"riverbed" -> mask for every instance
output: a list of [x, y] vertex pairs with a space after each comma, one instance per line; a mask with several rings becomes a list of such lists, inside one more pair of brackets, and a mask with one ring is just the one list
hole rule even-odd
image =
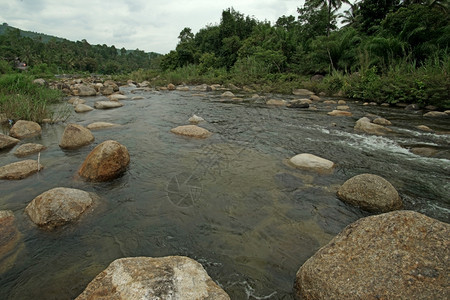
[[[312, 255], [346, 226], [369, 213], [342, 203], [336, 196], [336, 190], [348, 179], [361, 173], [370, 173], [385, 177], [396, 188], [404, 202], [404, 208], [416, 211], [445, 222], [450, 222], [450, 125], [449, 118], [425, 118], [422, 111], [408, 111], [402, 108], [365, 105], [352, 101], [347, 102], [353, 117], [334, 117], [326, 114], [337, 106], [315, 101], [316, 110], [288, 108], [263, 104], [266, 99], [294, 99], [296, 96], [270, 95], [251, 99], [251, 94], [234, 92], [245, 101], [224, 101], [221, 92], [177, 91], [147, 91], [130, 87], [121, 87], [122, 92], [129, 97], [121, 108], [73, 114], [68, 122], [84, 125], [99, 121], [116, 123], [121, 126], [93, 131], [95, 142], [78, 150], [62, 150], [58, 145], [67, 122], [43, 125], [42, 135], [19, 143], [35, 142], [49, 147], [39, 155], [45, 169], [29, 178], [17, 181], [0, 181], [0, 210], [13, 210], [22, 237], [13, 266], [0, 276], [0, 299], [72, 299], [82, 292], [88, 283], [114, 260], [121, 257], [184, 255], [199, 261], [211, 277], [234, 299], [293, 299], [292, 288], [296, 271]], [[70, 187], [96, 193], [101, 199], [94, 209], [72, 224], [51, 232], [40, 230], [30, 220], [23, 210], [34, 197], [54, 187]], [[77, 171], [88, 154], [95, 146], [108, 139], [116, 140], [128, 148], [132, 161], [123, 176], [107, 183], [87, 183], [77, 176]], [[300, 153], [310, 153], [333, 161], [336, 165], [332, 174], [322, 174], [294, 168], [287, 163], [288, 158]], [[391, 120], [394, 133], [384, 136], [375, 136], [353, 131], [355, 121], [369, 113]], [[195, 139], [170, 133], [171, 128], [186, 124], [193, 113], [205, 119], [200, 125], [214, 134], [206, 139]], [[409, 149], [415, 146], [435, 147], [445, 154], [438, 157], [424, 157], [413, 154]], [[0, 152], [0, 165], [18, 161], [13, 149]], [[432, 133], [416, 129], [417, 125], [425, 125], [433, 129]], [[88, 105], [105, 97], [86, 97]], [[139, 95], [141, 100], [130, 100]], [[37, 154], [26, 158], [37, 159]]]

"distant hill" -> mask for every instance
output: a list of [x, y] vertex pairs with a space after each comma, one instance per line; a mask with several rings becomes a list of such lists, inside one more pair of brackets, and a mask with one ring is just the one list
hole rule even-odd
[[65, 39], [45, 34], [22, 30], [21, 29], [10, 26], [6, 23], [3, 23], [0, 27], [0, 35], [2, 35], [6, 33], [8, 29], [11, 30], [19, 30], [21, 36], [24, 37], [28, 37], [32, 39], [42, 41], [40, 42], [46, 43], [53, 39], [57, 41], [63, 41], [67, 39]]

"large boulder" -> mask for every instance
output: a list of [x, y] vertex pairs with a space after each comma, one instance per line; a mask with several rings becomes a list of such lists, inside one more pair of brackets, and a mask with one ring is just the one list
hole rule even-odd
[[106, 109], [122, 107], [123, 105], [123, 104], [117, 101], [97, 101], [96, 103], [95, 101], [94, 107], [97, 109]]
[[32, 121], [18, 120], [13, 126], [10, 130], [10, 136], [20, 139], [31, 137], [41, 134], [42, 128], [41, 130], [41, 126], [37, 123]]
[[66, 126], [66, 127], [62, 136], [59, 146], [64, 149], [75, 149], [89, 144], [94, 141], [94, 137], [90, 131], [90, 130], [78, 124], [70, 124]]
[[86, 158], [78, 172], [80, 176], [90, 181], [107, 181], [115, 178], [121, 175], [126, 169], [130, 161], [130, 157], [127, 148], [116, 141], [108, 140], [95, 147]]
[[6, 135], [0, 133], [0, 150], [11, 148], [15, 146], [20, 140]]
[[289, 163], [294, 166], [298, 168], [310, 170], [320, 172], [331, 172], [334, 167], [334, 163], [331, 161], [317, 156], [312, 154], [306, 153], [296, 155], [289, 159]]
[[115, 260], [103, 271], [93, 279], [82, 293], [75, 300], [102, 299], [114, 299], [118, 300], [139, 299], [173, 299], [198, 300], [205, 299], [224, 300], [230, 298], [208, 275], [200, 263], [187, 257], [177, 256], [171, 256], [158, 258], [144, 257], [123, 258]]
[[17, 228], [15, 224], [15, 218], [13, 212], [8, 210], [0, 210], [0, 275], [12, 267], [17, 256], [17, 249], [21, 247], [19, 247], [19, 243], [21, 239], [21, 235]]
[[16, 149], [14, 153], [17, 157], [22, 157], [30, 155], [36, 153], [40, 152], [46, 149], [47, 147], [44, 146], [44, 145], [32, 143], [25, 143], [27, 144], [23, 144]]
[[338, 197], [343, 201], [351, 205], [356, 206], [371, 212], [386, 212], [402, 208], [402, 201], [395, 188], [385, 179], [377, 175], [371, 174], [360, 174], [349, 179], [340, 187], [337, 193]]
[[181, 135], [198, 138], [206, 138], [212, 135], [212, 133], [206, 129], [200, 127], [196, 125], [185, 125], [183, 126], [179, 126], [170, 130], [171, 132], [176, 134]]
[[297, 273], [294, 287], [296, 299], [448, 299], [449, 294], [450, 254], [450, 225], [412, 211], [397, 211], [363, 218], [348, 226], [338, 235], [303, 264]]
[[30, 176], [35, 173], [36, 173], [45, 167], [34, 160], [25, 160], [13, 163], [0, 167], [0, 179], [15, 180], [23, 179]]
[[363, 117], [357, 121], [354, 127], [355, 131], [361, 131], [369, 134], [380, 135], [384, 135], [392, 132], [392, 130], [386, 127], [377, 124], [371, 123], [370, 119], [366, 117]]
[[26, 212], [32, 221], [37, 225], [46, 229], [53, 229], [57, 227], [73, 221], [79, 218], [82, 213], [93, 204], [95, 197], [94, 195], [81, 190], [69, 188], [58, 187], [47, 191], [39, 195], [30, 202], [25, 209]]

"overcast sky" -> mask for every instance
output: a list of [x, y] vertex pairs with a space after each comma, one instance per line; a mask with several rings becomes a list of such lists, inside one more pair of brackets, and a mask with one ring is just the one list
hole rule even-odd
[[303, 5], [303, 0], [197, 0], [184, 1], [166, 0], [109, 0], [105, 1], [89, 0], [0, 0], [0, 24], [5, 22], [12, 26], [25, 30], [48, 34], [74, 41], [85, 39], [91, 44], [105, 44], [109, 46], [114, 45], [118, 48], [134, 49], [138, 48], [147, 52], [153, 51], [164, 54], [176, 48], [180, 31], [185, 27], [190, 27], [194, 33], [209, 24], [219, 24], [222, 10], [232, 7], [239, 12], [261, 21], [267, 20], [273, 24], [281, 15], [292, 15], [297, 16], [297, 7]]

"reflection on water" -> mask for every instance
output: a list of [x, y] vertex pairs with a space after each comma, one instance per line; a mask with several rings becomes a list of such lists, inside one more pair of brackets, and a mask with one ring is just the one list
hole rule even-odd
[[[449, 150], [448, 135], [431, 134], [417, 131], [414, 126], [424, 124], [441, 131], [450, 131], [449, 124], [443, 121], [424, 119], [418, 114], [380, 107], [365, 107], [350, 103], [354, 117], [330, 117], [325, 114], [332, 108], [318, 103], [318, 111], [290, 109], [251, 104], [221, 103], [219, 94], [211, 94], [207, 97], [194, 96], [189, 92], [152, 93], [140, 91], [135, 93], [146, 99], [136, 101], [124, 100], [122, 109], [100, 110], [74, 115], [70, 121], [85, 125], [95, 121], [113, 122], [123, 126], [93, 132], [95, 143], [77, 150], [64, 151], [57, 147], [65, 125], [44, 125], [42, 136], [25, 141], [41, 143], [49, 148], [40, 154], [45, 170], [22, 181], [0, 181], [0, 209], [9, 209], [14, 212], [23, 242], [14, 266], [0, 277], [0, 298], [19, 299], [70, 299], [76, 297], [93, 278], [116, 258], [131, 256], [149, 256], [186, 255], [202, 263], [212, 278], [220, 284], [233, 299], [291, 299], [294, 275], [302, 263], [348, 224], [368, 214], [342, 203], [335, 195], [339, 185], [352, 176], [365, 172], [377, 174], [387, 179], [399, 190], [407, 208], [449, 222], [450, 161], [445, 159], [425, 158], [410, 153], [403, 145], [430, 144]], [[58, 186], [76, 188], [99, 194], [101, 201], [94, 211], [84, 216], [76, 223], [52, 232], [45, 232], [36, 228], [24, 213], [25, 206], [40, 193]], [[90, 183], [82, 181], [76, 174], [84, 159], [95, 146], [108, 139], [116, 140], [129, 148], [131, 164], [122, 177], [108, 183]], [[333, 174], [321, 175], [289, 167], [284, 160], [303, 151], [332, 160], [338, 165]], [[369, 136], [353, 132], [354, 121], [368, 112], [378, 114], [392, 121], [397, 134], [385, 137]], [[215, 133], [209, 139], [200, 140], [170, 134], [170, 128], [185, 124], [193, 113], [208, 121], [199, 125]], [[13, 150], [0, 152], [1, 165], [16, 161]], [[92, 105], [96, 98], [87, 98], [88, 104]]]

